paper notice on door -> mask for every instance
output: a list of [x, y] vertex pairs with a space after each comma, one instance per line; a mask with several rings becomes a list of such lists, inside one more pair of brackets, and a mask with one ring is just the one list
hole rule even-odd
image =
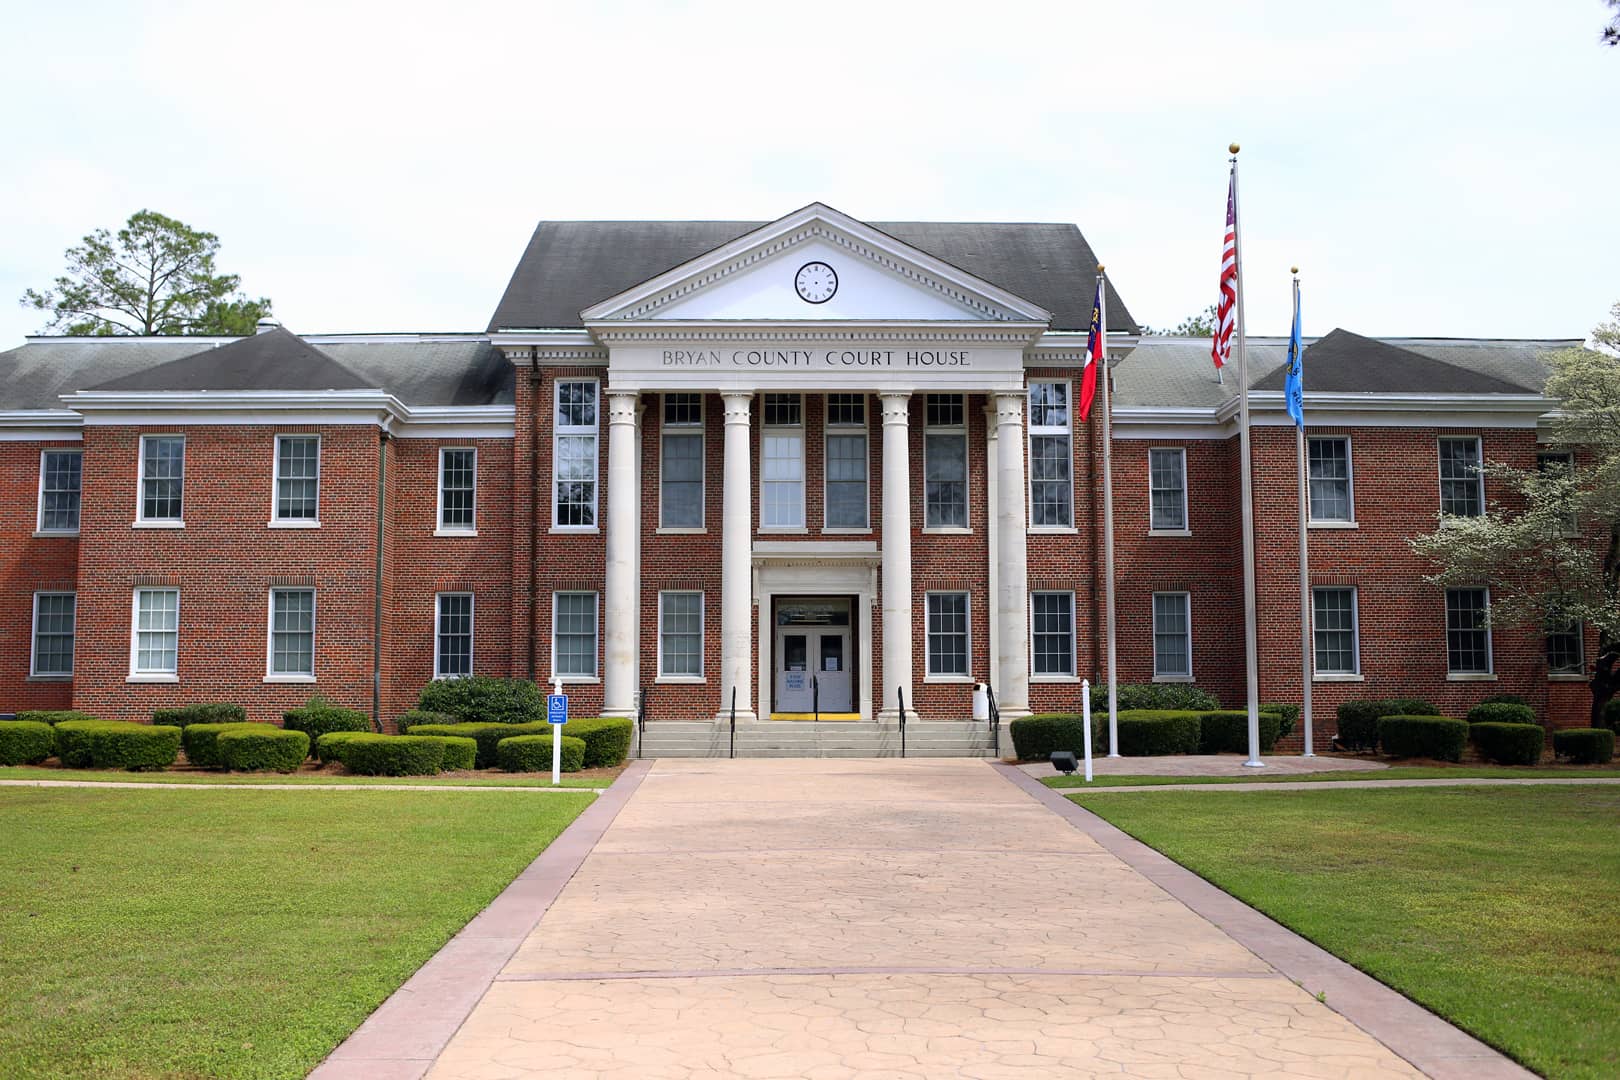
[[824, 671], [835, 672], [840, 670], [839, 663], [839, 658], [835, 656], [827, 656], [823, 658], [824, 664]]

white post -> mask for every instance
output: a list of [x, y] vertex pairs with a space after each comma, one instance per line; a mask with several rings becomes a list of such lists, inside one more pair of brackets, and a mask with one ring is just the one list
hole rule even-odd
[[728, 720], [733, 688], [740, 706], [737, 718], [751, 721], [757, 718], [750, 704], [753, 700], [752, 671], [752, 492], [749, 439], [751, 392], [724, 392], [724, 457], [721, 608], [722, 642], [720, 697], [717, 719]]
[[[1098, 270], [1101, 313], [1100, 328], [1104, 356], [1102, 369], [1098, 374], [1102, 400], [1103, 439], [1105, 583], [1106, 633], [1106, 657], [1108, 688], [1109, 757], [1119, 757], [1117, 725], [1117, 662], [1113, 504], [1111, 469], [1111, 407], [1110, 370], [1107, 360], [1106, 336], [1107, 330], [1106, 285], [1103, 267], [1099, 265]], [[1087, 730], [1089, 739], [1089, 705], [1088, 701]]]
[[603, 699], [603, 716], [634, 717], [634, 690], [639, 606], [636, 595], [636, 552], [639, 521], [635, 455], [637, 394], [609, 389], [606, 394], [608, 407], [608, 506], [606, 538]]
[[[1296, 445], [1298, 494], [1298, 538], [1300, 582], [1302, 662], [1302, 715], [1304, 739], [1304, 757], [1314, 757], [1312, 706], [1314, 655], [1312, 636], [1314, 608], [1309, 578], [1308, 525], [1307, 446], [1303, 423], [1296, 424]], [[1299, 281], [1297, 275], [1293, 279], [1294, 304], [1297, 319]], [[1301, 365], [1301, 381], [1303, 377], [1301, 356], [1295, 360]]]
[[1233, 155], [1231, 176], [1234, 218], [1234, 243], [1236, 278], [1236, 317], [1239, 395], [1241, 506], [1248, 727], [1248, 759], [1243, 765], [1256, 768], [1265, 766], [1259, 757], [1257, 607], [1254, 567], [1254, 545], [1250, 437], [1249, 382], [1246, 370], [1246, 347], [1241, 219], [1238, 209], [1237, 160], [1238, 144], [1230, 146]]
[[883, 419], [882, 498], [882, 600], [883, 676], [877, 717], [894, 723], [899, 721], [899, 690], [909, 705], [912, 701], [912, 611], [911, 502], [909, 478], [909, 392], [887, 392], [879, 394]]
[[1024, 465], [1024, 391], [995, 393], [997, 433], [997, 564], [998, 674], [1002, 684], [1000, 710], [1004, 721], [1029, 715], [1029, 660], [1026, 491]]
[[[1093, 778], [1091, 720], [1091, 691], [1089, 680], [1082, 679], [1083, 711], [1082, 723], [1083, 727], [1083, 742], [1084, 776], [1087, 783], [1091, 782]], [[1115, 753], [1111, 752], [1109, 756], [1119, 756]]]

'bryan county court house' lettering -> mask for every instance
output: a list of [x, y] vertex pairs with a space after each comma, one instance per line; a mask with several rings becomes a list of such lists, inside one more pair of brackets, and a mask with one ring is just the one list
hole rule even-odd
[[662, 364], [667, 367], [719, 367], [728, 364], [737, 367], [897, 367], [914, 368], [937, 367], [971, 367], [971, 356], [969, 350], [845, 350], [831, 349], [818, 353], [813, 350], [789, 349], [778, 350], [740, 349], [732, 351], [728, 358], [723, 350], [691, 350], [667, 349], [662, 351]]

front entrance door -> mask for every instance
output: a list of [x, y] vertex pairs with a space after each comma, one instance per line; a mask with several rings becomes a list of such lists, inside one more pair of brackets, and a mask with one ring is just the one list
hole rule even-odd
[[852, 713], [854, 696], [852, 643], [848, 601], [844, 598], [785, 598], [778, 607], [773, 654], [775, 658], [774, 713], [799, 715]]

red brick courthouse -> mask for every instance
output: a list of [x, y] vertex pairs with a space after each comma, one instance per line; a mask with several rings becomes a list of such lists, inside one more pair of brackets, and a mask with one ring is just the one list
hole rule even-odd
[[[632, 714], [645, 691], [650, 721], [714, 721], [736, 703], [741, 722], [819, 715], [891, 722], [899, 693], [923, 721], [967, 721], [975, 682], [994, 686], [1004, 715], [1078, 707], [1081, 678], [1100, 679], [1104, 662], [1101, 416], [1078, 417], [1078, 386], [1098, 257], [1073, 225], [860, 222], [817, 203], [774, 222], [545, 222], [539, 225], [484, 333], [298, 336], [273, 326], [248, 339], [34, 338], [0, 356], [0, 711], [74, 707], [107, 717], [146, 718], [156, 706], [223, 699], [267, 719], [317, 693], [392, 721], [431, 678], [474, 673], [564, 681], [579, 713]], [[1334, 705], [1350, 697], [1422, 695], [1455, 715], [1487, 694], [1521, 693], [1557, 723], [1585, 722], [1585, 635], [1487, 627], [1488, 590], [1434, 588], [1404, 541], [1446, 514], [1478, 514], [1495, 493], [1473, 468], [1482, 460], [1536, 463], [1546, 352], [1575, 342], [1368, 338], [1337, 329], [1309, 347], [1306, 368], [1317, 730], [1332, 733]], [[1235, 382], [1217, 383], [1206, 341], [1144, 336], [1110, 289], [1120, 681], [1192, 682], [1240, 706], [1244, 670]], [[1282, 339], [1250, 339], [1262, 700], [1299, 700], [1294, 433], [1282, 404]]]

